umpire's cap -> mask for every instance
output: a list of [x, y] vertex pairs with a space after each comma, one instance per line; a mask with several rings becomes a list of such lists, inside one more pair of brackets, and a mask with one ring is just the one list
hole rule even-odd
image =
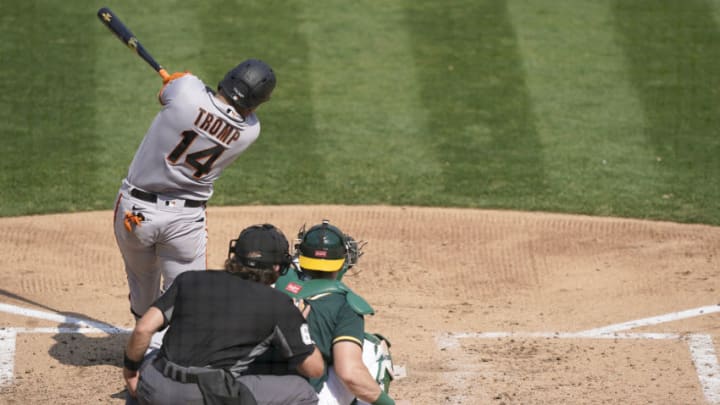
[[299, 252], [298, 257], [299, 264], [302, 269], [307, 270], [330, 272], [340, 271], [345, 264], [348, 255], [347, 244], [347, 237], [341, 230], [334, 226], [329, 224], [329, 221], [323, 220], [322, 224], [316, 225], [312, 227], [301, 235], [299, 235], [301, 240], [297, 248]]
[[292, 259], [289, 253], [289, 244], [286, 238], [282, 232], [272, 224], [263, 224], [250, 226], [242, 231], [238, 238], [230, 241], [228, 255], [228, 259], [240, 262], [243, 265], [250, 268], [265, 269], [270, 269], [275, 265], [280, 265], [282, 275], [286, 271]]

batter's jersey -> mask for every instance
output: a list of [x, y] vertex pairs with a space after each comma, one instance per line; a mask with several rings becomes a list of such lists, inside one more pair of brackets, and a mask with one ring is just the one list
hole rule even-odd
[[[310, 335], [320, 351], [327, 366], [334, 363], [332, 349], [333, 345], [338, 342], [347, 341], [357, 344], [362, 350], [364, 335], [364, 318], [350, 307], [344, 294], [336, 293], [330, 293], [308, 298], [311, 309], [307, 321], [310, 327]], [[328, 368], [326, 366], [322, 377], [308, 380], [318, 393], [328, 377]]]
[[213, 193], [213, 184], [223, 170], [256, 140], [260, 131], [260, 123], [254, 113], [243, 119], [231, 106], [220, 101], [200, 79], [190, 73], [167, 83], [160, 92], [159, 99], [163, 107], [153, 121], [135, 155], [128, 172], [126, 182], [145, 191], [181, 199], [208, 200]]
[[225, 271], [188, 271], [178, 276], [170, 287], [153, 305], [161, 310], [169, 327], [165, 334], [159, 355], [176, 364], [187, 367], [207, 367], [229, 369], [236, 375], [244, 374], [249, 364], [258, 356], [270, 349], [286, 360], [288, 368], [294, 370], [314, 349], [305, 320], [299, 310], [295, 307], [291, 298], [281, 292], [261, 283], [246, 280]]

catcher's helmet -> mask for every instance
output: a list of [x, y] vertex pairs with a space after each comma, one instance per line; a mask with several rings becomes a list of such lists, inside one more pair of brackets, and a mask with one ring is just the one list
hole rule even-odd
[[248, 227], [241, 232], [238, 238], [230, 241], [228, 255], [228, 259], [240, 262], [243, 265], [250, 268], [265, 269], [269, 269], [276, 265], [280, 265], [280, 273], [283, 274], [287, 271], [292, 259], [289, 253], [289, 244], [286, 238], [282, 232], [274, 226], [270, 224], [263, 224]]
[[323, 220], [322, 224], [316, 225], [306, 231], [301, 231], [298, 236], [300, 243], [296, 247], [299, 265], [304, 270], [308, 270], [328, 272], [334, 272], [342, 270], [345, 265], [348, 258], [348, 242], [349, 238], [338, 228], [329, 224], [329, 220]]
[[228, 72], [218, 85], [219, 92], [229, 100], [236, 108], [251, 109], [270, 99], [270, 96], [276, 84], [276, 78], [272, 68], [262, 61], [255, 59], [249, 59], [244, 61]]

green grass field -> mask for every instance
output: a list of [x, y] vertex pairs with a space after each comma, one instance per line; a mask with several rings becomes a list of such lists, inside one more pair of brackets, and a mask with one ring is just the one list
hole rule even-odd
[[272, 101], [258, 110], [264, 128], [260, 139], [219, 179], [211, 205], [270, 204], [375, 204], [464, 207], [562, 212], [720, 224], [720, 47], [720, 4], [716, 1], [613, 0], [323, 1], [218, 1], [186, 2], [5, 0], [0, 5], [0, 135], [1, 139], [0, 216], [112, 209], [115, 195], [138, 144], [159, 106], [155, 98], [161, 82], [151, 68], [125, 48], [94, 15], [101, 6], [109, 6], [129, 25], [142, 43], [169, 71], [191, 70], [213, 87], [229, 68], [248, 56], [267, 60], [279, 75]]

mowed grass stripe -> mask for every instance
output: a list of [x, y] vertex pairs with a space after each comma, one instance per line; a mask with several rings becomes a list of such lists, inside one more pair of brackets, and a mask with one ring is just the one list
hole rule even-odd
[[[307, 5], [300, 2], [257, 2], [237, 1], [228, 6], [226, 1], [203, 2], [205, 16], [213, 16], [215, 23], [206, 22], [204, 27], [205, 59], [214, 66], [214, 75], [219, 81], [228, 69], [248, 58], [256, 58], [267, 62], [276, 73], [277, 84], [270, 101], [260, 106], [257, 112], [261, 122], [261, 137], [227, 169], [216, 183], [213, 205], [303, 203], [322, 202], [324, 198], [312, 184], [320, 184], [323, 174], [329, 169], [314, 154], [316, 139], [312, 93], [312, 67], [308, 59], [309, 47], [306, 36], [302, 31], [303, 17]], [[217, 10], [228, 10], [218, 17]]]
[[655, 1], [639, 0], [630, 2], [613, 1], [613, 10], [618, 39], [629, 61], [631, 78], [644, 107], [646, 120], [644, 135], [653, 146], [663, 168], [665, 203], [657, 208], [657, 215], [671, 213], [682, 220], [703, 221], [713, 217], [717, 218], [720, 195], [720, 138], [716, 135], [720, 124], [720, 63], [720, 47], [720, 29], [713, 17], [715, 10], [705, 1], [662, 2], [663, 7], [658, 7]]
[[[441, 189], [436, 161], [428, 149], [426, 133], [433, 131], [431, 112], [425, 110], [419, 100], [416, 69], [406, 25], [403, 5], [396, 2], [360, 1], [334, 6], [309, 2], [304, 9], [302, 29], [308, 41], [314, 115], [317, 135], [308, 143], [298, 145], [307, 153], [298, 163], [313, 168], [319, 174], [306, 180], [301, 187], [311, 201], [360, 204], [365, 203], [414, 204], [428, 203]], [[327, 193], [336, 189], [341, 193]]]
[[[40, 0], [31, 2], [2, 2], [0, 6], [0, 54], [3, 62], [0, 66], [0, 120], [2, 124], [2, 170], [0, 174], [0, 208], [2, 215], [82, 210], [101, 207], [100, 202], [86, 198], [102, 180], [94, 175], [99, 163], [94, 159], [99, 149], [93, 129], [94, 81], [93, 64], [95, 37], [86, 33], [86, 26], [77, 23], [85, 17], [83, 9], [66, 6], [57, 2]], [[64, 66], [75, 66], [72, 72], [65, 71]]]
[[[548, 191], [552, 197], [541, 205], [548, 210], [565, 209], [581, 213], [604, 215], [631, 215], [630, 207], [648, 206], [650, 199], [661, 201], [662, 193], [658, 188], [659, 170], [655, 153], [643, 135], [643, 109], [631, 84], [623, 51], [615, 42], [611, 11], [608, 3], [588, 0], [558, 0], [551, 2], [532, 2], [510, 1], [509, 6], [518, 38], [542, 147]], [[627, 206], [617, 205], [619, 195], [623, 195]]]
[[115, 194], [135, 151], [158, 108], [159, 77], [104, 28], [94, 15], [100, 6], [110, 6], [169, 71], [190, 70], [214, 87], [228, 69], [249, 56], [267, 60], [277, 70], [279, 84], [272, 101], [260, 108], [263, 136], [219, 179], [213, 204], [319, 203], [459, 206], [589, 213], [717, 224], [720, 216], [717, 119], [718, 95], [718, 7], [709, 2], [623, 2], [616, 0], [461, 1], [444, 4], [427, 0], [382, 4], [365, 0], [353, 4], [211, 0], [178, 8], [173, 2], [142, 3], [138, 0], [68, 1], [59, 6], [46, 0], [29, 3], [11, 0], [0, 4], [1, 57], [0, 112], [3, 169], [0, 175], [0, 216], [112, 208]]
[[515, 34], [504, 2], [490, 1], [457, 3], [407, 1], [406, 6], [421, 90], [421, 99], [429, 118], [427, 129], [417, 135], [418, 141], [423, 142], [434, 149], [435, 159], [441, 163], [442, 173], [443, 195], [424, 202], [430, 204], [517, 208], [531, 208], [536, 205], [535, 198], [544, 191], [544, 172], [542, 150], [534, 124]]

